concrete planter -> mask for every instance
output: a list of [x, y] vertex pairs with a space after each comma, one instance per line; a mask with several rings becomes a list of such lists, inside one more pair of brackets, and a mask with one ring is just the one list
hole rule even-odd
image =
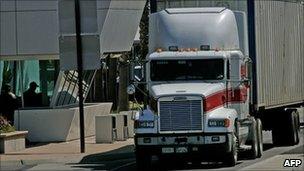
[[3, 153], [13, 152], [18, 151], [25, 149], [25, 138], [28, 133], [28, 131], [13, 131], [15, 132], [5, 133], [1, 133], [0, 136], [0, 154]]
[[[55, 108], [37, 109], [24, 109], [16, 110], [15, 113], [14, 123], [17, 130], [28, 130], [27, 139], [31, 142], [57, 142], [68, 141], [72, 140], [79, 139], [79, 110], [78, 105], [74, 107]], [[93, 104], [85, 104], [84, 108], [85, 134], [86, 137], [95, 135], [95, 116], [105, 115], [109, 115], [113, 103], [95, 103]]]

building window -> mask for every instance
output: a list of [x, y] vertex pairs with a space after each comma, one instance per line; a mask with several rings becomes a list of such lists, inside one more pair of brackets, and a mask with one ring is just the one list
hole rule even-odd
[[37, 87], [35, 92], [39, 94], [39, 104], [37, 104], [37, 107], [45, 107], [50, 105], [51, 97], [52, 97], [56, 81], [58, 76], [59, 70], [59, 60], [21, 60], [19, 61], [0, 61], [0, 88], [5, 84], [10, 84], [13, 91], [20, 100], [22, 106], [24, 107], [25, 102], [23, 97], [23, 93], [29, 89], [30, 82], [34, 82], [40, 87]]

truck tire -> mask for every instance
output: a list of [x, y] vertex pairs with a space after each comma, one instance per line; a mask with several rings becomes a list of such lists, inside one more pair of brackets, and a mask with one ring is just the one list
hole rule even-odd
[[230, 141], [231, 141], [231, 151], [227, 153], [227, 155], [224, 161], [223, 162], [224, 165], [230, 167], [232, 167], [236, 165], [237, 164], [238, 156], [237, 144], [238, 140], [237, 142], [237, 138], [234, 134], [233, 137]]
[[[299, 131], [298, 127], [298, 123], [297, 112], [293, 110], [291, 112], [291, 110], [286, 112], [289, 112], [287, 113], [281, 118], [280, 119], [273, 129], [272, 132], [273, 145], [279, 146], [284, 145], [282, 146], [289, 145], [294, 145], [299, 143], [299, 138], [298, 131]], [[287, 125], [283, 127], [282, 126], [282, 125]]]
[[288, 128], [289, 128], [287, 131], [289, 135], [288, 138], [289, 136], [287, 144], [290, 145], [295, 145], [299, 143], [299, 139], [298, 130], [299, 132], [298, 125], [297, 113], [298, 112], [294, 111], [289, 115], [289, 124]]
[[258, 142], [258, 150], [257, 157], [260, 158], [262, 156], [263, 152], [263, 135], [262, 130], [263, 132], [262, 123], [260, 119], [256, 119], [257, 136]]
[[137, 170], [139, 171], [148, 170], [151, 164], [151, 156], [146, 154], [145, 153], [140, 151], [136, 151], [135, 153], [136, 161]]
[[257, 131], [257, 123], [255, 119], [253, 118], [252, 117], [252, 122], [250, 126], [251, 144], [250, 142], [251, 146], [251, 149], [249, 151], [249, 157], [252, 159], [254, 159], [258, 157], [258, 146], [259, 146]]
[[300, 116], [298, 111], [296, 111], [296, 117], [295, 115], [296, 119], [295, 123], [296, 121], [296, 129], [299, 130], [300, 130]]

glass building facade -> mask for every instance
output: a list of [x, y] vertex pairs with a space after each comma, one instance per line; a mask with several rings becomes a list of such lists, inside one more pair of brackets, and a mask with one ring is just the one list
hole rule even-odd
[[3, 84], [9, 84], [11, 87], [13, 93], [17, 96], [21, 103], [20, 102], [21, 107], [24, 107], [23, 94], [29, 87], [29, 84], [34, 81], [38, 86], [35, 93], [41, 93], [42, 106], [49, 106], [51, 101], [56, 82], [59, 72], [59, 60], [16, 60], [12, 61], [8, 60], [9, 61], [0, 61], [0, 86], [2, 90]]

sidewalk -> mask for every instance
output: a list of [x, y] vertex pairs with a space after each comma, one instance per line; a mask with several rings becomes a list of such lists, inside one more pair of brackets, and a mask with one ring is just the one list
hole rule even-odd
[[265, 160], [254, 164], [249, 166], [242, 169], [240, 170], [247, 171], [257, 170], [266, 171], [277, 171], [291, 170], [295, 171], [300, 170], [298, 171], [303, 171], [304, 169], [303, 163], [300, 166], [296, 167], [283, 167], [283, 166], [285, 159], [299, 159], [303, 162], [304, 160], [304, 155], [302, 154], [284, 154], [280, 155], [277, 155], [273, 157], [269, 158]]
[[80, 152], [80, 144], [79, 140], [77, 140], [66, 142], [54, 143], [42, 144], [38, 144], [32, 147], [29, 147], [24, 150], [18, 152], [14, 152], [6, 154], [0, 154], [0, 170], [4, 168], [10, 168], [7, 166], [32, 166], [44, 164], [53, 164], [57, 165], [72, 164], [80, 163], [84, 157], [94, 154], [103, 153], [109, 152], [114, 150], [118, 150], [124, 147], [133, 145], [133, 139], [129, 139], [126, 141], [118, 141], [111, 144], [95, 144], [95, 137], [89, 137], [85, 139], [86, 145], [86, 152], [82, 154]]

